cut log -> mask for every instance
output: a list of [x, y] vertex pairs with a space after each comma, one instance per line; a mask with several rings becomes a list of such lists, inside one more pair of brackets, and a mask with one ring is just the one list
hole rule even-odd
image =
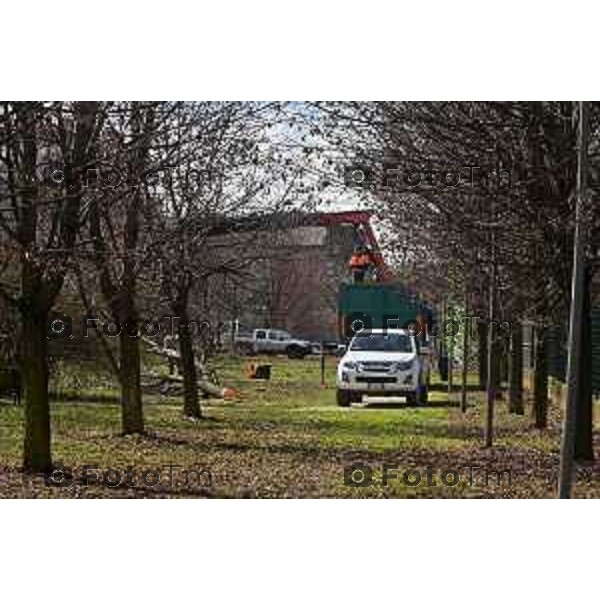
[[[212, 382], [207, 379], [208, 374], [204, 365], [196, 361], [195, 364], [199, 374], [199, 378], [197, 384], [199, 389], [210, 396], [223, 399], [233, 398], [239, 395], [237, 391], [232, 388], [220, 386]], [[177, 363], [178, 367], [181, 365], [181, 358], [180, 354], [177, 350], [161, 347], [154, 341], [147, 338], [141, 338], [145, 340], [150, 347], [150, 351], [169, 360]], [[163, 378], [165, 381], [183, 383], [183, 378], [178, 375], [170, 375]]]

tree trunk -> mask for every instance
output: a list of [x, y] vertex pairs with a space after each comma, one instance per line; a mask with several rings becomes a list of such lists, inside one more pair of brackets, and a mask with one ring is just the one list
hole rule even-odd
[[184, 413], [185, 417], [202, 418], [198, 395], [197, 373], [196, 369], [194, 352], [190, 329], [184, 325], [188, 322], [186, 317], [179, 330], [179, 341], [183, 374], [184, 400]]
[[453, 370], [454, 356], [453, 345], [454, 341], [452, 337], [449, 337], [447, 345], [448, 363], [448, 388], [447, 386], [449, 400], [453, 391]]
[[534, 386], [534, 391], [533, 406], [535, 422], [535, 427], [542, 429], [547, 428], [548, 412], [548, 384], [547, 361], [547, 339], [545, 327], [542, 326], [536, 330], [535, 361]]
[[494, 399], [502, 399], [502, 388], [503, 378], [502, 374], [503, 366], [503, 361], [506, 359], [504, 349], [503, 342], [500, 336], [498, 325], [492, 324], [492, 359], [491, 363], [492, 367], [492, 385], [494, 392]]
[[486, 387], [486, 402], [487, 406], [486, 413], [486, 446], [491, 447], [493, 442], [495, 402], [501, 394], [500, 387], [500, 355], [498, 333], [490, 317], [490, 324], [488, 330], [488, 348], [486, 354], [488, 359], [486, 371], [488, 375]]
[[567, 394], [564, 414], [560, 456], [558, 491], [559, 499], [570, 499], [574, 475], [575, 442], [579, 407], [583, 399], [577, 397], [583, 392], [580, 379], [581, 367], [585, 353], [582, 347], [582, 328], [586, 321], [584, 317], [587, 308], [589, 313], [589, 305], [585, 306], [587, 270], [586, 265], [586, 247], [590, 241], [590, 224], [588, 220], [591, 213], [587, 191], [588, 167], [588, 144], [590, 124], [590, 112], [588, 103], [581, 101], [579, 105], [579, 111], [572, 116], [578, 116], [577, 165], [575, 219], [571, 281], [571, 291], [569, 313], [568, 357], [566, 374]]
[[581, 351], [579, 365], [577, 403], [575, 426], [575, 440], [574, 459], [581, 461], [590, 461], [594, 459], [593, 440], [593, 419], [592, 364], [591, 309], [590, 294], [590, 274], [589, 267], [585, 269], [582, 313], [581, 324]]
[[447, 333], [447, 326], [451, 319], [451, 310], [447, 301], [445, 300], [442, 308], [444, 329], [443, 334], [448, 366], [447, 369], [447, 389], [448, 397], [450, 400], [453, 390], [453, 337]]
[[523, 340], [522, 327], [520, 323], [516, 322], [511, 327], [510, 353], [509, 368], [509, 413], [524, 415], [523, 394]]
[[[464, 325], [462, 355], [462, 379], [461, 400], [460, 404], [461, 408], [461, 412], [465, 413], [467, 409], [467, 381], [469, 361], [469, 353], [471, 320], [465, 318]], [[469, 300], [468, 291], [465, 290], [464, 303], [464, 307], [465, 317], [469, 314]]]
[[480, 389], [485, 390], [487, 386], [487, 365], [488, 361], [487, 356], [487, 347], [488, 343], [487, 326], [486, 322], [482, 321], [477, 321], [478, 341], [479, 383]]
[[499, 360], [498, 383], [498, 390], [502, 390], [502, 385], [509, 381], [510, 376], [509, 372], [510, 366], [509, 367], [510, 359], [510, 340], [502, 336], [498, 343]]
[[34, 309], [22, 312], [22, 341], [20, 358], [24, 388], [25, 408], [25, 428], [23, 466], [24, 470], [34, 472], [49, 472], [52, 467], [51, 455], [50, 414], [48, 391], [48, 376], [46, 326], [47, 314]]
[[144, 426], [140, 380], [140, 357], [139, 338], [128, 335], [127, 331], [123, 330], [120, 335], [120, 372], [122, 415], [122, 434], [144, 433]]

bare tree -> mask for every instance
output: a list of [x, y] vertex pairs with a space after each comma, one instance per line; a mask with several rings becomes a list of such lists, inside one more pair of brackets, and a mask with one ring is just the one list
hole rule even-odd
[[[2, 269], [6, 277], [1, 288], [3, 297], [19, 310], [21, 330], [19, 357], [24, 385], [25, 405], [25, 432], [23, 465], [26, 470], [46, 471], [52, 468], [50, 440], [51, 434], [48, 388], [48, 355], [47, 350], [48, 318], [78, 246], [82, 212], [85, 207], [82, 172], [93, 158], [97, 140], [102, 127], [102, 112], [97, 102], [63, 103], [5, 103], [0, 106], [0, 221], [3, 262]], [[52, 183], [59, 184], [54, 190]]]
[[149, 170], [160, 166], [152, 162], [158, 133], [164, 127], [173, 108], [166, 103], [115, 103], [108, 108], [106, 129], [101, 141], [102, 154], [98, 157], [97, 176], [90, 194], [92, 199], [89, 211], [89, 233], [93, 247], [91, 258], [98, 276], [99, 286], [111, 314], [120, 328], [119, 341], [119, 361], [111, 361], [118, 366], [118, 376], [121, 388], [122, 428], [124, 434], [143, 433], [144, 426], [140, 381], [141, 371], [140, 361], [139, 308], [138, 290], [140, 276], [152, 261], [147, 223], [148, 205], [152, 202], [147, 179]]
[[[197, 359], [195, 355], [189, 310], [193, 292], [204, 287], [218, 275], [248, 281], [261, 275], [250, 267], [271, 252], [274, 240], [267, 240], [272, 233], [272, 217], [282, 211], [290, 201], [298, 201], [301, 194], [289, 197], [304, 168], [301, 164], [289, 166], [271, 131], [279, 124], [280, 108], [279, 103], [202, 102], [183, 105], [171, 116], [169, 129], [162, 136], [161, 153], [171, 158], [174, 167], [157, 191], [156, 198], [158, 202], [154, 236], [160, 264], [161, 294], [179, 319], [178, 339], [183, 370], [184, 388], [184, 415], [198, 419], [201, 415], [198, 398]], [[213, 334], [220, 323], [212, 323]]]

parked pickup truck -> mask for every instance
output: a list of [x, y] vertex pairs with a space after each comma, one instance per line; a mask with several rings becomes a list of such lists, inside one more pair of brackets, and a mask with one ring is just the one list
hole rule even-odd
[[408, 404], [427, 405], [429, 376], [429, 348], [419, 346], [416, 337], [405, 330], [397, 329], [378, 330], [375, 329], [357, 333], [353, 338], [346, 352], [339, 362], [337, 377], [337, 404], [346, 407], [353, 402], [361, 402], [364, 395], [373, 396], [403, 396]]
[[285, 331], [276, 329], [255, 329], [250, 332], [246, 333], [239, 332], [235, 339], [235, 345], [238, 352], [246, 354], [257, 354], [261, 353], [270, 354], [285, 354], [290, 358], [302, 359], [306, 356], [312, 353], [312, 349], [311, 342], [304, 340], [294, 338], [291, 334]]

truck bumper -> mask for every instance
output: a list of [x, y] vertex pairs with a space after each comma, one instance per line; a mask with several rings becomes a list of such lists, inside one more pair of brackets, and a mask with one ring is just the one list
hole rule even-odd
[[368, 374], [344, 371], [337, 377], [337, 387], [342, 390], [386, 393], [389, 392], [417, 392], [419, 388], [418, 374], [412, 371], [383, 374]]

